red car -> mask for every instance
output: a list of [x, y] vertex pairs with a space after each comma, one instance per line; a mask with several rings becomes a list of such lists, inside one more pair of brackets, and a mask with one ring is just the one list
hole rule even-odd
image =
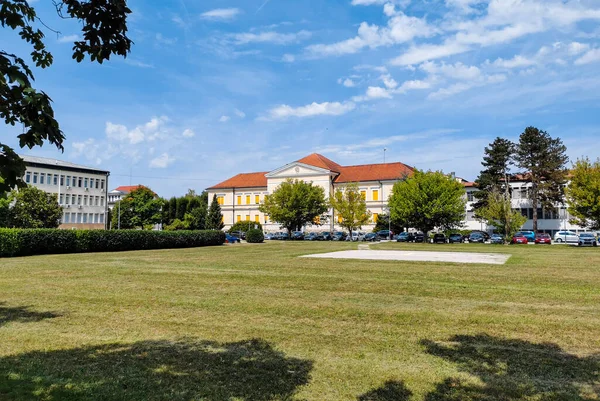
[[512, 237], [511, 244], [528, 244], [528, 242], [527, 238], [523, 236], [518, 236], [516, 235]]
[[549, 234], [541, 233], [539, 234], [537, 234], [535, 238], [535, 244], [547, 244], [551, 245], [553, 243]]

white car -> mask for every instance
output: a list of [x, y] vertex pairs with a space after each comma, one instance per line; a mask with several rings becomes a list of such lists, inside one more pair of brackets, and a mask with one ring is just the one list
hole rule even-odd
[[352, 237], [349, 236], [349, 235], [346, 237], [346, 241], [362, 241], [365, 235], [365, 233], [363, 232], [358, 232], [354, 231], [353, 233], [352, 231]]
[[575, 232], [562, 230], [564, 231], [562, 231], [557, 232], [554, 236], [554, 241], [558, 243], [570, 243], [568, 242], [574, 243], [578, 243], [579, 241], [579, 237]]

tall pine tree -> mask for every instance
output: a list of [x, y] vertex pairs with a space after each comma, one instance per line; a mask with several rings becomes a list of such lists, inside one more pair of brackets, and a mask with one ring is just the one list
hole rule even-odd
[[491, 193], [500, 193], [505, 194], [506, 192], [510, 167], [513, 163], [512, 161], [515, 151], [515, 144], [508, 140], [498, 137], [485, 149], [485, 154], [482, 163], [483, 169], [475, 182], [478, 190], [475, 194], [477, 201], [473, 206], [477, 215], [477, 211], [487, 206], [487, 200]]
[[564, 187], [567, 177], [567, 172], [566, 164], [569, 160], [566, 154], [566, 147], [560, 138], [553, 138], [546, 132], [534, 127], [527, 127], [520, 137], [515, 156], [517, 166], [522, 169], [525, 180], [531, 183], [531, 202], [533, 210], [533, 229], [536, 233], [538, 229], [538, 208], [554, 208], [556, 203], [564, 203]]
[[206, 229], [213, 230], [222, 230], [224, 226], [223, 221], [223, 217], [220, 206], [217, 199], [217, 195], [214, 195], [210, 206], [206, 220]]

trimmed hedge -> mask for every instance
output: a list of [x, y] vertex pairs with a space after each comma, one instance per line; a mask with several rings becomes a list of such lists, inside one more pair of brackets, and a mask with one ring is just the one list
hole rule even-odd
[[246, 241], [249, 243], [260, 243], [264, 242], [264, 235], [262, 231], [263, 230], [254, 229], [250, 229], [246, 234]]
[[225, 234], [221, 231], [206, 230], [202, 231], [162, 231], [118, 230], [111, 231], [99, 230], [69, 230], [47, 229], [0, 229], [0, 257], [27, 256], [34, 255], [97, 252], [109, 252], [139, 250], [202, 247], [207, 246], [222, 245], [225, 241]]

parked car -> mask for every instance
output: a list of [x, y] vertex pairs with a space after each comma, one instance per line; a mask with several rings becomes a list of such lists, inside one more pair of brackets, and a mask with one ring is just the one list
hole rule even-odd
[[365, 233], [363, 232], [359, 232], [353, 231], [352, 234], [352, 236], [348, 235], [346, 238], [346, 241], [362, 241], [362, 240], [365, 235]]
[[492, 234], [490, 238], [490, 243], [493, 244], [504, 244], [504, 238], [502, 235], [498, 234]]
[[380, 241], [380, 239], [376, 233], [368, 233], [363, 237], [363, 241], [370, 242]]
[[579, 239], [579, 237], [575, 232], [564, 230], [557, 232], [554, 236], [554, 238], [555, 242], [560, 243], [567, 243], [569, 242], [574, 243], [578, 243]]
[[442, 233], [438, 233], [433, 236], [433, 243], [440, 243], [445, 244], [447, 241], [446, 236]]
[[226, 234], [226, 241], [224, 242], [233, 244], [235, 243], [239, 243], [242, 241], [237, 237], [235, 236], [230, 234]]
[[469, 234], [468, 241], [470, 243], [485, 243], [485, 236], [480, 232], [471, 232], [473, 233]]
[[546, 244], [550, 245], [552, 244], [552, 240], [550, 235], [546, 233], [537, 233], [535, 237], [535, 244]]
[[522, 236], [526, 238], [527, 238], [528, 242], [534, 242], [536, 237], [536, 235], [533, 231], [525, 230], [521, 230], [514, 235], [517, 236]]
[[464, 240], [468, 242], [469, 242], [469, 238], [471, 234], [475, 234], [477, 233], [482, 235], [484, 239], [484, 242], [490, 239], [490, 235], [487, 232], [479, 230], [474, 230], [464, 236]]
[[343, 232], [339, 232], [339, 231], [333, 233], [332, 238], [333, 241], [345, 241], [347, 234]]
[[415, 237], [414, 233], [408, 232], [402, 232], [396, 236], [396, 241], [399, 242], [414, 242], [415, 238]]
[[327, 241], [332, 240], [332, 236], [330, 232], [323, 232], [319, 234], [319, 240]]
[[516, 233], [513, 237], [511, 241], [511, 244], [528, 244], [528, 240], [527, 237], [524, 236], [519, 233]]
[[230, 232], [229, 234], [236, 237], [240, 239], [245, 239], [245, 232], [239, 231], [232, 231], [234, 232]]
[[448, 238], [448, 241], [450, 244], [455, 243], [460, 243], [464, 242], [463, 236], [461, 234], [457, 233], [452, 233], [454, 234], [450, 234]]
[[380, 239], [391, 239], [393, 236], [393, 232], [389, 230], [380, 230], [382, 231], [378, 231], [377, 234], [378, 235]]
[[313, 241], [319, 240], [319, 236], [317, 233], [311, 232], [304, 236], [304, 240]]
[[265, 236], [265, 240], [274, 240], [275, 234], [273, 233], [267, 233]]
[[291, 239], [294, 240], [304, 240], [304, 233], [300, 231], [293, 231], [292, 234]]
[[420, 232], [418, 232], [414, 234], [414, 242], [417, 243], [421, 243], [425, 242], [425, 237], [424, 233]]
[[591, 246], [596, 247], [598, 244], [596, 238], [593, 233], [582, 233], [579, 235], [578, 246]]

